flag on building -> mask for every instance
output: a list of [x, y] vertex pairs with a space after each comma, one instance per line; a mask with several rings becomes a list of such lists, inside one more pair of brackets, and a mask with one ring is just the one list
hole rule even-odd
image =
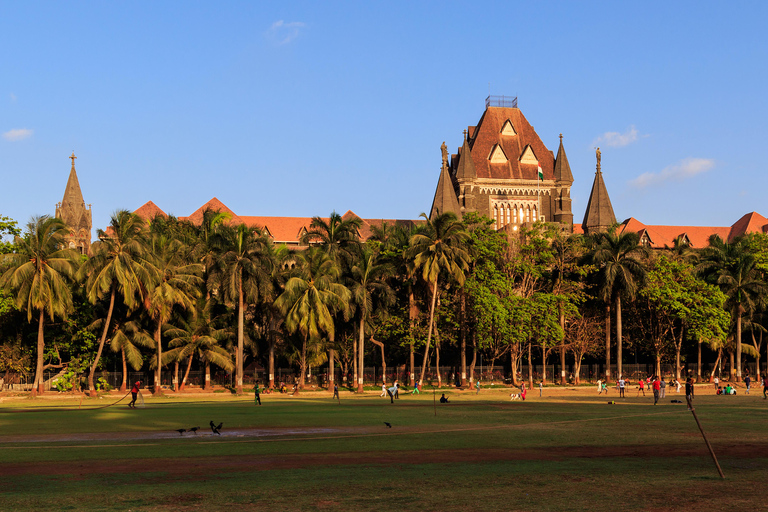
[[541, 181], [543, 181], [544, 177], [542, 169], [539, 163], [538, 165], [538, 179]]

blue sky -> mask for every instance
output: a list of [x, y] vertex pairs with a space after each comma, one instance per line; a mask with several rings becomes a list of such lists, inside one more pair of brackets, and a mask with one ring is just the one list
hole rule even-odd
[[768, 215], [764, 202], [768, 66], [765, 2], [225, 2], [0, 2], [0, 213], [25, 224], [32, 215], [50, 213], [62, 198], [73, 149], [85, 202], [93, 204], [94, 227], [104, 227], [116, 208], [136, 209], [150, 199], [170, 214], [188, 215], [214, 195], [242, 215], [313, 216], [351, 209], [364, 218], [415, 218], [430, 207], [438, 176], [442, 140], [454, 152], [461, 142], [462, 130], [480, 120], [487, 92], [518, 96], [520, 108], [548, 147], [555, 152], [561, 132], [575, 180], [572, 191], [574, 219], [581, 222], [594, 174], [594, 146], [601, 145], [604, 176], [619, 220], [632, 216], [648, 224], [729, 225], [751, 210]]

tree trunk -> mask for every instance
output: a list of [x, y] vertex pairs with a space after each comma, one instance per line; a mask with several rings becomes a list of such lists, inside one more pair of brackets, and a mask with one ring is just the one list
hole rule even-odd
[[188, 378], [191, 368], [193, 358], [191, 354], [188, 359], [188, 362], [186, 370], [183, 379], [181, 383], [180, 390], [182, 390], [183, 391], [187, 383]]
[[519, 362], [520, 357], [516, 350], [514, 352], [510, 351], [510, 363], [512, 367], [512, 382], [513, 386], [519, 386], [520, 382], [518, 381], [517, 374], [517, 369]]
[[307, 368], [307, 359], [306, 355], [307, 351], [307, 338], [306, 335], [303, 339], [301, 356], [300, 363], [299, 389], [304, 389], [305, 383], [305, 379]]
[[462, 289], [461, 296], [461, 302], [460, 306], [461, 318], [461, 334], [460, 332], [461, 340], [460, 355], [461, 373], [461, 386], [465, 387], [467, 383], [466, 347], [466, 339], [467, 333], [466, 322], [466, 295]]
[[736, 338], [736, 381], [739, 382], [742, 380], [742, 341], [741, 337], [742, 331], [742, 311], [741, 306], [739, 303], [737, 313]]
[[329, 373], [328, 378], [329, 386], [329, 390], [333, 390], [334, 385], [335, 381], [335, 350], [330, 348], [329, 353]]
[[[543, 369], [541, 378], [541, 382], [542, 382], [544, 386], [546, 383], [546, 364], [547, 354], [546, 347], [542, 344], [541, 349], [542, 347], [542, 369]], [[531, 388], [532, 390], [532, 385]]]
[[610, 378], [611, 373], [610, 368], [610, 352], [611, 344], [610, 346], [611, 330], [610, 328], [611, 324], [611, 317], [610, 304], [606, 304], [605, 314], [606, 328], [606, 368], [605, 373], [607, 382]]
[[409, 360], [410, 364], [409, 371], [409, 383], [410, 387], [414, 386], [416, 381], [415, 378], [415, 360], [414, 339], [413, 335], [414, 327], [418, 314], [415, 298], [412, 290], [410, 290], [409, 295], [409, 333], [410, 337], [409, 354]]
[[474, 379], [474, 372], [476, 364], [477, 356], [477, 347], [473, 345], [473, 355], [471, 363], [470, 362], [469, 379], [470, 385], [473, 383]]
[[[353, 348], [353, 381], [349, 388], [354, 387], [358, 381], [358, 366], [359, 360], [357, 350], [358, 352], [358, 345], [353, 336], [352, 344]], [[355, 334], [357, 334], [356, 330], [357, 328], [355, 326]]]
[[660, 376], [661, 372], [661, 354], [657, 350], [656, 355], [656, 359], [655, 374], [656, 376]]
[[382, 383], [386, 385], [386, 370], [387, 368], [385, 358], [385, 350], [383, 342], [378, 341], [371, 337], [371, 342], [376, 345], [380, 347], [381, 352], [382, 374]]
[[116, 291], [115, 285], [112, 285], [110, 300], [107, 316], [100, 340], [96, 356], [90, 370], [88, 378], [89, 394], [92, 397], [98, 396], [94, 384], [94, 377], [107, 335], [114, 307]]
[[620, 294], [617, 293], [616, 300], [616, 319], [617, 341], [617, 374], [620, 379], [622, 376], [622, 346], [623, 342], [622, 337], [622, 324], [621, 303], [621, 299]]
[[207, 391], [210, 391], [212, 387], [211, 382], [211, 368], [209, 360], [205, 360], [205, 377], [203, 389]]
[[179, 390], [178, 376], [179, 368], [179, 362], [177, 359], [174, 363], [173, 384], [174, 392], [178, 392]]
[[679, 339], [675, 346], [676, 350], [675, 371], [675, 378], [679, 381], [681, 377], [681, 371], [680, 356], [684, 334], [684, 327], [681, 327]]
[[122, 382], [120, 388], [120, 393], [125, 393], [127, 388], [127, 365], [124, 348], [121, 348], [122, 370]]
[[440, 344], [439, 331], [435, 327], [435, 346], [436, 364], [436, 368], [438, 384], [438, 388], [442, 388], [442, 382], [440, 370]]
[[361, 316], [358, 335], [359, 335], [359, 371], [357, 386], [357, 393], [364, 393], [363, 385], [364, 363], [364, 346], [365, 324], [365, 316], [363, 313]]
[[532, 342], [528, 342], [528, 358], [529, 374], [528, 378], [529, 382], [529, 388], [532, 389], [533, 387], [533, 373], [532, 350]]
[[242, 270], [238, 274], [239, 281], [238, 284], [238, 329], [237, 333], [238, 339], [238, 343], [236, 357], [236, 392], [238, 395], [243, 393], [243, 371], [244, 337], [244, 298], [242, 288]]
[[41, 310], [39, 314], [38, 336], [37, 343], [37, 357], [35, 377], [31, 394], [33, 397], [44, 392], [43, 374], [44, 358], [44, 310]]
[[436, 301], [438, 290], [438, 279], [436, 278], [433, 285], [431, 306], [430, 311], [429, 325], [427, 342], [425, 348], [423, 362], [419, 380], [419, 384], [423, 385], [423, 381], [425, 373], [431, 341], [433, 329], [433, 324]]
[[735, 368], [734, 353], [731, 349], [729, 352], [729, 380], [730, 382], [734, 381], [735, 372]]
[[697, 369], [697, 382], [702, 382], [702, 340], [699, 336], [697, 345], [698, 345]]
[[157, 365], [154, 378], [155, 378], [153, 388], [153, 394], [162, 395], [161, 379], [162, 359], [161, 328], [162, 322], [158, 318], [155, 334], [155, 339], [157, 350]]
[[566, 365], [566, 353], [565, 324], [565, 317], [561, 306], [560, 308], [559, 319], [561, 328], [564, 334], [561, 342], [560, 351], [561, 377], [560, 382], [563, 386], [567, 384]]
[[718, 371], [722, 356], [722, 348], [720, 348], [719, 350], [718, 348], [718, 353], [713, 370], [710, 375], [710, 377], [709, 382], [712, 383], [714, 378], [718, 372]]
[[[273, 338], [269, 346], [268, 357], [268, 364], [269, 378], [268, 387], [270, 390], [274, 389], [275, 353], [275, 344]], [[332, 356], [333, 351], [331, 349], [331, 369], [333, 365], [333, 361]]]

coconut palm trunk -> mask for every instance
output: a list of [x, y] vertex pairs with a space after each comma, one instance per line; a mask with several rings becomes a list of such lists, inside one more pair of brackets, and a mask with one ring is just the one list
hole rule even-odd
[[154, 385], [153, 394], [162, 394], [161, 380], [162, 362], [162, 346], [161, 329], [162, 321], [158, 319], [154, 337], [157, 351], [156, 367], [154, 379]]
[[621, 295], [617, 293], [616, 300], [616, 321], [617, 343], [617, 376], [619, 379], [623, 375], [622, 370], [622, 325], [621, 302]]
[[739, 382], [742, 380], [742, 320], [743, 310], [741, 304], [737, 304], [736, 332], [736, 381]]
[[461, 296], [461, 342], [460, 353], [461, 375], [461, 386], [465, 387], [467, 383], [467, 374], [466, 351], [467, 324], [466, 317], [466, 294], [462, 289]]
[[125, 352], [124, 348], [121, 348], [122, 370], [122, 380], [120, 388], [120, 393], [126, 392], [127, 386], [127, 372], [128, 374]]
[[97, 394], [94, 383], [94, 377], [106, 339], [114, 307], [116, 292], [116, 288], [113, 284], [110, 296], [110, 301], [107, 315], [100, 340], [97, 352], [88, 377], [89, 395], [94, 398]]
[[438, 290], [438, 278], [436, 277], [433, 284], [432, 297], [429, 322], [428, 336], [425, 348], [421, 372], [418, 384], [423, 385], [423, 381], [426, 369], [433, 330], [433, 325], [434, 315]]
[[42, 394], [44, 391], [44, 381], [43, 377], [44, 357], [44, 311], [40, 309], [39, 318], [37, 348], [37, 357], [35, 378], [32, 391], [32, 396], [37, 396], [38, 393]]
[[238, 338], [238, 342], [236, 358], [236, 369], [237, 373], [236, 378], [236, 390], [237, 394], [242, 394], [243, 390], [243, 376], [244, 332], [244, 298], [242, 286], [242, 272], [239, 273], [238, 294], [238, 329], [237, 334]]
[[180, 390], [184, 390], [186, 386], [191, 368], [193, 358], [191, 354], [188, 359], [187, 366], [185, 373], [180, 386]]
[[606, 371], [605, 369], [606, 380], [610, 380], [611, 373], [610, 368], [610, 357], [611, 345], [610, 340], [611, 332], [611, 309], [608, 303], [605, 310], [606, 334], [606, 341], [605, 339], [606, 347], [605, 353], [606, 361]]
[[359, 394], [364, 392], [363, 386], [364, 374], [364, 346], [365, 324], [365, 314], [361, 314], [359, 329], [358, 336], [359, 334], [359, 372], [357, 386], [357, 390]]
[[304, 389], [307, 370], [307, 342], [308, 344], [307, 336], [303, 337], [300, 366], [299, 389]]
[[329, 390], [333, 389], [335, 382], [335, 366], [334, 362], [335, 358], [335, 351], [332, 347], [329, 351], [329, 373], [328, 377], [329, 385]]

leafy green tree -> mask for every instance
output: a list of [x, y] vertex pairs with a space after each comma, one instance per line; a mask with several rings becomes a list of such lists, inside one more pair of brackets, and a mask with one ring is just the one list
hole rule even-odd
[[79, 279], [84, 280], [88, 300], [94, 304], [109, 295], [106, 318], [103, 325], [96, 355], [92, 364], [88, 378], [88, 387], [90, 396], [96, 396], [94, 377], [110, 327], [117, 296], [129, 308], [134, 309], [141, 290], [145, 289], [150, 280], [150, 275], [145, 261], [148, 253], [147, 236], [148, 232], [142, 219], [136, 215], [125, 210], [119, 210], [112, 217], [107, 231], [98, 230], [99, 242], [93, 244], [93, 255], [85, 261], [78, 271]]
[[120, 388], [120, 392], [125, 392], [127, 387], [128, 365], [136, 371], [142, 367], [144, 361], [139, 347], [142, 347], [151, 349], [155, 347], [155, 342], [151, 334], [144, 329], [139, 321], [135, 319], [127, 318], [121, 322], [116, 324], [110, 340], [110, 348], [112, 352], [121, 354], [122, 372], [122, 380]]
[[420, 215], [427, 221], [424, 232], [414, 234], [411, 238], [407, 255], [412, 261], [412, 274], [418, 274], [430, 287], [432, 296], [430, 310], [428, 337], [426, 343], [419, 383], [423, 384], [433, 331], [436, 300], [439, 293], [439, 277], [441, 273], [445, 274], [456, 281], [460, 286], [464, 284], [465, 273], [469, 268], [470, 255], [465, 247], [469, 239], [469, 235], [465, 227], [452, 212], [447, 212], [430, 219], [424, 212]]
[[222, 290], [226, 299], [235, 303], [237, 312], [237, 347], [235, 368], [236, 372], [236, 389], [238, 394], [242, 394], [243, 384], [244, 334], [244, 315], [247, 304], [260, 302], [270, 293], [272, 271], [271, 266], [273, 262], [270, 258], [267, 247], [271, 242], [266, 235], [256, 228], [250, 228], [242, 224], [233, 229], [228, 231], [226, 237], [226, 246], [228, 250], [223, 254], [220, 261]]
[[15, 296], [17, 308], [27, 311], [27, 319], [31, 323], [34, 313], [38, 315], [37, 355], [36, 372], [32, 392], [33, 396], [44, 391], [43, 372], [45, 348], [44, 327], [46, 313], [52, 322], [55, 316], [65, 318], [72, 307], [72, 292], [70, 285], [74, 278], [79, 262], [79, 256], [76, 251], [66, 248], [65, 238], [69, 231], [66, 225], [59, 219], [46, 216], [32, 218], [24, 237], [16, 237], [16, 252], [8, 257], [9, 268], [0, 279], [0, 287]]
[[275, 306], [283, 313], [285, 325], [289, 333], [299, 333], [302, 337], [302, 346], [299, 358], [301, 371], [299, 386], [304, 387], [307, 370], [307, 350], [308, 342], [319, 343], [324, 333], [331, 338], [335, 332], [334, 313], [346, 307], [351, 297], [349, 290], [339, 282], [340, 274], [338, 267], [328, 254], [318, 247], [311, 247], [296, 255], [297, 274], [287, 281], [284, 292], [275, 300]]
[[7, 236], [13, 239], [21, 235], [21, 230], [18, 226], [17, 222], [11, 218], [0, 215], [0, 254], [9, 254], [15, 251], [15, 245], [13, 241], [6, 241], [3, 239]]

